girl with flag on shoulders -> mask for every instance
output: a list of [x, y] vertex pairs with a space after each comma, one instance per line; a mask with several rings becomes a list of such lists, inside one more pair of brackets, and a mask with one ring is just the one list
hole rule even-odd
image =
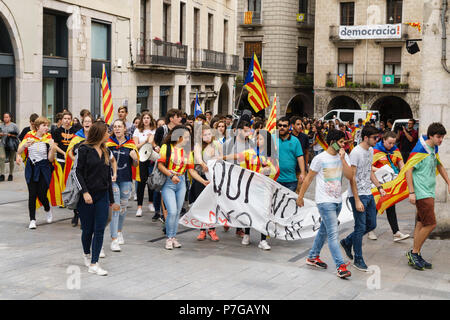
[[[52, 165], [56, 158], [56, 146], [51, 136], [48, 132], [50, 121], [44, 117], [40, 117], [35, 120], [34, 125], [36, 129], [27, 133], [18, 148], [17, 154], [22, 154], [22, 158], [25, 164], [25, 178], [27, 183], [29, 194], [28, 204], [30, 220], [29, 229], [36, 229], [36, 219], [35, 215], [37, 206], [37, 199], [44, 207], [48, 224], [52, 222], [52, 213], [47, 193], [52, 184], [54, 190], [51, 190], [50, 195], [52, 202], [60, 202], [58, 203], [51, 203], [55, 205], [61, 205], [61, 190], [57, 188], [60, 184], [57, 176], [58, 172], [52, 174], [54, 170], [59, 168], [59, 174], [62, 174], [60, 167]], [[58, 199], [59, 197], [59, 201], [54, 201]]]
[[116, 160], [117, 166], [116, 181], [112, 181], [112, 187], [114, 198], [114, 203], [110, 226], [110, 231], [112, 240], [111, 245], [111, 250], [116, 252], [121, 251], [120, 245], [125, 244], [122, 231], [124, 222], [127, 212], [128, 201], [130, 197], [132, 189], [132, 183], [133, 179], [140, 180], [139, 175], [139, 160], [138, 151], [134, 141], [125, 135], [126, 131], [126, 124], [123, 120], [119, 119], [113, 122], [113, 134], [109, 139], [106, 145]]

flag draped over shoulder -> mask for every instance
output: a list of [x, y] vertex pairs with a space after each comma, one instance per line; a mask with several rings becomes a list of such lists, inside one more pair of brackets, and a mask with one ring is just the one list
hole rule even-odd
[[[48, 192], [47, 193], [47, 197], [49, 200], [51, 206], [63, 206], [62, 195], [62, 188], [63, 174], [62, 169], [60, 165], [55, 158], [52, 164], [53, 168]], [[42, 138], [36, 137], [36, 131], [29, 131], [25, 136], [18, 147], [24, 146], [28, 139], [32, 139], [36, 142], [43, 142], [49, 145], [52, 138], [51, 134], [47, 133]], [[25, 148], [21, 156], [25, 163], [25, 167], [27, 164], [26, 163], [28, 155], [28, 148]], [[41, 206], [41, 204], [38, 198], [36, 201], [36, 210]]]
[[73, 149], [75, 145], [87, 139], [86, 138], [86, 137], [83, 129], [78, 130], [75, 135], [72, 139], [66, 151], [66, 155], [65, 156], [66, 162], [64, 170], [64, 178], [62, 183], [63, 187], [63, 191], [65, 188], [65, 186], [70, 172], [73, 165], [73, 162], [69, 155], [69, 151]]
[[251, 62], [249, 68], [244, 84], [245, 87], [249, 93], [248, 100], [250, 104], [256, 112], [258, 112], [271, 105], [268, 97], [266, 88], [261, 68], [255, 53]]
[[[393, 149], [387, 150], [384, 146], [383, 141], [379, 141], [373, 149], [374, 154], [373, 155], [373, 160], [372, 164], [377, 167], [381, 167], [385, 165], [394, 166], [399, 160], [403, 160], [400, 151], [397, 146], [394, 145]], [[399, 172], [398, 168], [394, 169], [393, 167], [394, 172], [397, 173]]]
[[276, 128], [276, 124], [277, 98], [275, 93], [272, 109], [270, 115], [267, 122], [266, 127], [265, 129], [272, 134], [275, 132]]
[[316, 133], [315, 136], [315, 141], [325, 150], [327, 150], [329, 146], [328, 145], [325, 140], [324, 140], [320, 134]]
[[[122, 147], [128, 148], [135, 151], [137, 155], [139, 161], [139, 153], [137, 147], [135, 143], [132, 139], [128, 139], [122, 144], [119, 143], [115, 136], [111, 136], [106, 145], [108, 148], [113, 147], [117, 149], [121, 148]], [[137, 181], [140, 182], [140, 176], [139, 165], [136, 167], [132, 166], [132, 179]]]
[[105, 67], [105, 65], [103, 65], [102, 78], [102, 101], [104, 117], [104, 121], [109, 125], [111, 125], [113, 118], [113, 109], [112, 96], [108, 79]]
[[[408, 161], [400, 171], [397, 177], [393, 180], [382, 185], [387, 196], [382, 197], [376, 187], [371, 190], [376, 202], [377, 213], [381, 214], [388, 208], [405, 199], [408, 198], [409, 194], [405, 173], [430, 155], [429, 151], [425, 145], [428, 139], [427, 136], [422, 136], [410, 154]], [[435, 147], [435, 153], [439, 164], [440, 160], [438, 153], [438, 146]]]

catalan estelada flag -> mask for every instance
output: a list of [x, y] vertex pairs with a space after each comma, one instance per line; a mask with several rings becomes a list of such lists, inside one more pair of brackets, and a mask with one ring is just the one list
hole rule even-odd
[[373, 112], [368, 112], [366, 119], [363, 121], [363, 127], [366, 123], [370, 122], [371, 119], [373, 115]]
[[276, 129], [276, 118], [277, 102], [277, 98], [275, 93], [271, 112], [267, 122], [266, 127], [265, 129], [272, 134]]
[[65, 188], [65, 186], [67, 182], [68, 177], [73, 165], [73, 162], [69, 155], [69, 151], [73, 149], [75, 145], [87, 139], [86, 138], [86, 137], [83, 129], [78, 130], [75, 135], [72, 139], [66, 151], [66, 153], [65, 157], [66, 161], [64, 171], [64, 178], [62, 183], [63, 185], [63, 191]]
[[328, 145], [325, 140], [324, 140], [320, 134], [316, 133], [315, 136], [315, 141], [325, 150], [327, 150], [329, 146]]
[[346, 85], [346, 75], [344, 74], [338, 74], [337, 77], [337, 86], [338, 88], [343, 87], [347, 86]]
[[[427, 136], [422, 136], [417, 143], [411, 152], [408, 161], [400, 171], [396, 179], [395, 179], [382, 185], [387, 195], [382, 198], [377, 188], [372, 189], [372, 193], [374, 196], [376, 203], [377, 212], [380, 214], [384, 212], [388, 208], [409, 197], [409, 192], [406, 180], [405, 173], [426, 158], [431, 155], [426, 145]], [[435, 154], [439, 164], [440, 160], [438, 152], [438, 148], [436, 145], [435, 150]], [[436, 174], [438, 174], [437, 170]]]
[[[111, 136], [106, 144], [107, 148], [114, 148], [119, 149], [122, 147], [128, 148], [135, 151], [139, 160], [139, 153], [134, 141], [131, 139], [126, 140], [123, 144], [120, 144], [116, 137], [112, 135], [112, 138]], [[139, 164], [137, 167], [131, 166], [132, 170], [132, 179], [136, 181], [141, 182], [140, 177]]]
[[[47, 193], [47, 197], [49, 200], [51, 206], [63, 206], [62, 193], [62, 182], [63, 176], [62, 169], [55, 158], [52, 164], [52, 175], [50, 180], [49, 189]], [[19, 147], [26, 143], [28, 139], [32, 139], [36, 142], [43, 142], [49, 145], [52, 138], [51, 134], [47, 133], [42, 137], [40, 138], [36, 136], [36, 131], [31, 131], [26, 134]], [[28, 149], [26, 147], [21, 155], [26, 167], [27, 168]], [[38, 198], [36, 201], [36, 210], [41, 206], [41, 204]]]
[[105, 66], [104, 64], [103, 66], [102, 77], [102, 100], [104, 119], [104, 120], [106, 124], [111, 125], [113, 118], [113, 108], [112, 97], [109, 82], [106, 71]]
[[249, 68], [244, 84], [245, 88], [249, 91], [248, 100], [250, 104], [256, 112], [258, 112], [271, 105], [268, 97], [267, 92], [262, 73], [260, 65], [257, 58], [255, 53], [251, 62]]

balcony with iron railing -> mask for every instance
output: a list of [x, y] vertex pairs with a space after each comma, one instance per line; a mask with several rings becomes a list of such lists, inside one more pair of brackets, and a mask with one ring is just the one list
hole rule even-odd
[[307, 13], [301, 13], [297, 14], [297, 27], [300, 29], [313, 29], [315, 25], [315, 15]]
[[232, 55], [221, 52], [205, 49], [193, 49], [192, 54], [191, 69], [200, 71], [215, 70], [222, 72], [226, 72], [237, 73], [239, 69], [239, 56], [235, 55]]
[[298, 87], [306, 88], [309, 87], [313, 87], [314, 83], [314, 74], [312, 73], [300, 73], [296, 72], [298, 73], [294, 73], [294, 85]]
[[237, 13], [238, 25], [241, 27], [247, 28], [260, 27], [262, 26], [262, 12], [260, 11], [248, 11], [244, 12], [239, 12]]
[[338, 86], [338, 74], [327, 73], [325, 87], [331, 90], [344, 91], [400, 91], [417, 90], [410, 87], [410, 72], [404, 74], [392, 75], [393, 84], [388, 84], [385, 77], [385, 83], [383, 83], [383, 74], [354, 74], [345, 76], [345, 82], [340, 84], [344, 86]]
[[174, 43], [163, 41], [159, 39], [145, 40], [138, 39], [137, 51], [137, 56], [136, 67], [146, 67], [150, 66], [159, 67], [166, 67], [187, 68], [187, 63], [188, 47], [179, 43]]

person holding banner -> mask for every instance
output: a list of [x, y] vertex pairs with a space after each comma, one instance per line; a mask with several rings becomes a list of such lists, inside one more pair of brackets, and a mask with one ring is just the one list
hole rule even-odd
[[406, 167], [414, 163], [413, 167], [407, 169], [405, 174], [409, 192], [409, 199], [410, 203], [416, 205], [417, 210], [416, 223], [414, 234], [414, 242], [413, 249], [406, 253], [409, 265], [419, 270], [432, 269], [432, 264], [424, 260], [421, 254], [421, 250], [427, 238], [436, 226], [436, 221], [434, 208], [435, 200], [436, 177], [437, 171], [443, 178], [448, 186], [448, 191], [450, 194], [450, 180], [446, 171], [440, 160], [438, 153], [438, 147], [442, 144], [446, 131], [445, 127], [440, 123], [432, 123], [427, 130], [427, 135], [420, 138], [417, 144], [412, 151]]
[[187, 169], [191, 177], [206, 186], [209, 182], [201, 177], [194, 169], [194, 155], [192, 151], [192, 139], [189, 131], [184, 125], [177, 125], [170, 131], [165, 139], [160, 151], [160, 157], [157, 162], [159, 170], [167, 177], [161, 191], [165, 206], [167, 210], [166, 226], [166, 234], [167, 238], [165, 247], [168, 251], [174, 249], [182, 247], [175, 237], [177, 233], [180, 213], [182, 209], [186, 192], [185, 173]]
[[[196, 134], [201, 134], [202, 138], [202, 142], [194, 145], [195, 170], [203, 180], [207, 180], [205, 173], [208, 172], [207, 161], [217, 158], [221, 156], [221, 144], [217, 141], [212, 133], [212, 129], [207, 125], [196, 125], [195, 129]], [[205, 185], [199, 181], [193, 179], [192, 185], [189, 191], [189, 204], [194, 203], [205, 187]], [[197, 240], [202, 241], [206, 239], [207, 234], [208, 234], [212, 241], [219, 241], [219, 237], [217, 236], [215, 228], [210, 228], [206, 233], [206, 229], [201, 229]], [[197, 128], [200, 129], [198, 133]]]
[[364, 272], [368, 272], [368, 268], [363, 258], [362, 245], [363, 236], [376, 228], [376, 221], [377, 213], [375, 201], [371, 189], [372, 182], [378, 189], [381, 195], [385, 197], [386, 193], [376, 177], [372, 169], [373, 149], [377, 142], [379, 135], [378, 129], [369, 125], [365, 125], [361, 131], [361, 143], [354, 148], [350, 155], [350, 160], [353, 175], [350, 181], [351, 188], [348, 191], [349, 199], [352, 209], [355, 223], [353, 232], [340, 242], [346, 253], [349, 258], [354, 259], [350, 249], [353, 247], [355, 255], [353, 265], [357, 269]]
[[30, 221], [29, 229], [36, 229], [36, 205], [37, 199], [44, 207], [48, 224], [52, 222], [52, 212], [47, 194], [52, 180], [52, 173], [54, 169], [52, 164], [56, 158], [56, 145], [48, 132], [50, 123], [48, 119], [43, 117], [38, 117], [34, 122], [35, 130], [28, 132], [20, 144], [17, 153], [22, 155], [25, 165], [25, 178], [27, 183], [29, 194], [28, 204]]
[[[398, 174], [404, 165], [401, 153], [395, 144], [396, 140], [396, 134], [392, 131], [386, 131], [383, 136], [382, 141], [379, 141], [374, 148], [373, 165], [373, 171], [376, 172], [381, 168], [386, 165], [392, 168], [395, 174]], [[402, 234], [399, 230], [395, 206], [394, 205], [386, 209], [387, 218], [393, 233], [393, 237], [394, 243], [408, 238], [410, 234]], [[373, 231], [370, 231], [368, 237], [372, 240], [376, 240], [377, 238]]]
[[345, 145], [345, 135], [342, 131], [331, 129], [327, 136], [327, 143], [329, 146], [327, 150], [314, 158], [311, 163], [310, 170], [301, 187], [297, 200], [297, 204], [300, 208], [304, 206], [304, 195], [315, 177], [316, 179], [315, 199], [321, 218], [320, 228], [313, 245], [306, 260], [306, 264], [320, 268], [327, 269], [327, 264], [320, 260], [320, 252], [326, 240], [328, 239], [328, 246], [336, 266], [338, 277], [342, 278], [351, 277], [351, 272], [347, 270], [347, 265], [344, 261], [338, 242], [338, 219], [342, 206], [342, 181], [344, 175], [348, 180], [352, 179], [352, 170], [349, 164], [350, 160], [344, 149]]

